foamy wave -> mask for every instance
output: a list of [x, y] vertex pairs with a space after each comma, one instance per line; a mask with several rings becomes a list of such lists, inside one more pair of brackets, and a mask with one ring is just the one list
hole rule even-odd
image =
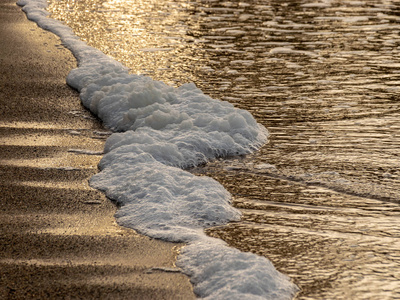
[[76, 37], [71, 29], [57, 21], [47, 18], [46, 0], [20, 0], [18, 4], [22, 6], [28, 17], [40, 26], [57, 34], [78, 59], [79, 68], [71, 71], [67, 79], [67, 83], [78, 90], [83, 104], [101, 119], [107, 127], [118, 132], [111, 135], [106, 142], [105, 155], [100, 164], [101, 172], [91, 178], [91, 185], [106, 192], [107, 196], [119, 203], [120, 208], [116, 216], [120, 224], [137, 230], [152, 237], [173, 241], [183, 241], [190, 244], [178, 259], [182, 269], [190, 276], [198, 295], [212, 299], [288, 299], [297, 291], [297, 287], [285, 276], [279, 273], [267, 259], [248, 253], [244, 253], [229, 247], [222, 241], [206, 237], [203, 231], [205, 227], [222, 224], [240, 218], [240, 212], [230, 205], [231, 196], [219, 183], [209, 177], [197, 177], [181, 169], [200, 164], [219, 157], [250, 153], [267, 142], [268, 131], [256, 122], [249, 112], [235, 108], [232, 104], [210, 98], [192, 84], [188, 84], [175, 88], [143, 76], [131, 75], [125, 67], [96, 49], [90, 47]]

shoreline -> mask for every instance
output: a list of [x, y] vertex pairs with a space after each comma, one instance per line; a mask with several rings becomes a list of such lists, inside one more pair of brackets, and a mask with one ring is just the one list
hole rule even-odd
[[151, 239], [117, 225], [113, 216], [117, 208], [102, 193], [89, 187], [87, 181], [93, 175], [97, 173], [97, 164], [101, 157], [97, 155], [78, 154], [68, 150], [83, 148], [97, 154], [103, 150], [104, 140], [103, 135], [98, 133], [106, 130], [82, 107], [77, 92], [68, 87], [65, 82], [66, 75], [76, 64], [76, 60], [55, 35], [41, 29], [27, 18], [15, 1], [6, 0], [0, 4], [2, 45], [0, 45], [1, 63], [3, 71], [0, 79], [3, 87], [0, 91], [2, 117], [0, 121], [1, 139], [0, 173], [2, 192], [0, 217], [1, 261], [0, 297], [6, 299], [41, 298], [45, 297], [56, 298], [77, 297], [81, 298], [150, 299], [195, 299], [189, 279], [175, 268], [174, 263], [181, 244], [168, 243]]

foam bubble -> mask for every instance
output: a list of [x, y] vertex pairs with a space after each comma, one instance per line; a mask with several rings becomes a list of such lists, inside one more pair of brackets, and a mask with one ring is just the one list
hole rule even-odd
[[28, 17], [40, 26], [57, 34], [78, 59], [78, 68], [71, 71], [66, 79], [68, 84], [78, 90], [83, 104], [103, 121], [106, 126], [115, 132], [107, 139], [104, 156], [100, 163], [101, 171], [89, 180], [92, 186], [102, 190], [120, 206], [116, 216], [118, 223], [155, 238], [189, 243], [179, 259], [179, 264], [195, 285], [195, 291], [200, 297], [236, 299], [240, 298], [253, 299], [290, 299], [298, 289], [286, 276], [279, 273], [267, 259], [250, 253], [244, 253], [229, 247], [222, 241], [206, 237], [203, 231], [205, 227], [224, 224], [240, 218], [240, 212], [231, 206], [231, 195], [217, 182], [211, 178], [195, 176], [182, 169], [200, 164], [219, 157], [250, 153], [267, 142], [268, 132], [264, 127], [258, 124], [249, 112], [235, 108], [232, 104], [214, 99], [206, 95], [193, 84], [187, 84], [175, 88], [145, 76], [131, 75], [123, 65], [79, 40], [68, 27], [55, 20], [49, 19], [45, 10], [46, 0], [21, 0], [17, 3], [22, 6]]

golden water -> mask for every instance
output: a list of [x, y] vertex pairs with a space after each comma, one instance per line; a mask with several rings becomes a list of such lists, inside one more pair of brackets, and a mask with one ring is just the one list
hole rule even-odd
[[253, 155], [215, 162], [193, 169], [193, 173], [211, 176], [223, 184], [234, 197], [234, 205], [243, 211], [243, 219], [239, 222], [207, 230], [208, 234], [223, 239], [232, 246], [268, 257], [280, 271], [289, 275], [301, 289], [297, 299], [400, 299], [400, 164], [399, 160], [400, 132], [400, 1], [375, 1], [295, 1], [261, 0], [231, 1], [95, 0], [61, 0], [52, 2], [49, 9], [55, 18], [62, 20], [84, 40], [128, 66], [134, 73], [145, 74], [173, 85], [194, 81], [205, 93], [250, 111], [270, 132], [269, 143]]

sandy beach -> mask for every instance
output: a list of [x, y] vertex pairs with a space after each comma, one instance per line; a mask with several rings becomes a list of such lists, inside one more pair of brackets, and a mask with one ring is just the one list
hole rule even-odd
[[94, 118], [82, 107], [77, 92], [66, 86], [65, 79], [69, 71], [77, 65], [71, 54], [52, 33], [44, 31], [28, 20], [14, 0], [7, 0], [0, 3], [0, 58], [1, 64], [0, 87], [0, 149], [0, 183], [1, 187], [0, 218], [0, 299], [190, 299], [195, 298], [189, 280], [173, 265], [181, 245], [153, 240], [117, 225], [113, 216], [117, 208], [102, 193], [89, 187], [88, 180], [97, 170], [106, 134], [99, 121]]

